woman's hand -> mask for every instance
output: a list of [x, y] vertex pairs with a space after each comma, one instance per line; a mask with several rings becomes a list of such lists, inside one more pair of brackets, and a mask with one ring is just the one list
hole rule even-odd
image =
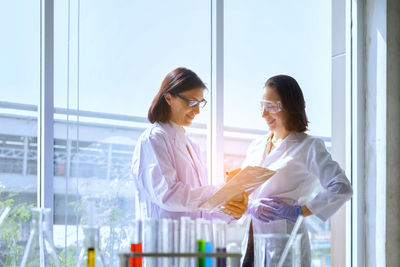
[[226, 182], [228, 182], [237, 174], [241, 171], [241, 168], [237, 168], [239, 169], [232, 170], [234, 171], [226, 172], [227, 177], [226, 180], [225, 178]]
[[251, 213], [257, 218], [266, 222], [268, 222], [279, 219], [286, 219], [295, 222], [298, 216], [302, 216], [303, 213], [301, 207], [297, 205], [290, 205], [285, 202], [279, 198], [275, 197], [270, 198], [265, 198], [259, 199], [258, 203]]
[[226, 209], [234, 218], [239, 219], [246, 211], [248, 207], [248, 197], [246, 193], [244, 191], [241, 196], [243, 197], [239, 201], [237, 196], [234, 197], [225, 204], [225, 207]]

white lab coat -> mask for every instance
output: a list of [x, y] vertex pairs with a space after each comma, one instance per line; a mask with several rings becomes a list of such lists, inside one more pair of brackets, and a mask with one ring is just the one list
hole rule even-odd
[[[352, 195], [352, 187], [345, 174], [337, 162], [333, 161], [322, 140], [308, 135], [304, 133], [292, 132], [277, 146], [273, 148], [269, 154], [265, 153], [268, 142], [269, 135], [260, 138], [256, 140], [249, 146], [246, 158], [243, 164], [243, 168], [247, 166], [262, 166], [278, 172], [263, 184], [249, 196], [249, 206], [256, 205], [257, 198], [278, 197], [292, 205], [306, 205], [312, 214], [325, 221], [339, 209]], [[266, 223], [255, 218], [253, 216], [247, 215], [251, 218], [254, 234], [261, 233], [290, 233], [294, 225], [291, 221], [283, 219]], [[302, 266], [310, 266], [311, 257], [308, 237], [306, 228], [303, 224], [299, 232], [304, 233], [302, 241]], [[243, 247], [244, 251], [243, 256], [247, 247], [247, 235]]]
[[[147, 216], [153, 218], [169, 218], [176, 219], [182, 216], [188, 216], [193, 218], [202, 217], [210, 218], [208, 214], [199, 210], [198, 206], [215, 193], [219, 187], [215, 186], [209, 185], [207, 171], [205, 166], [202, 162], [199, 147], [185, 134], [185, 130], [181, 127], [172, 122], [164, 123], [158, 123], [156, 122], [142, 134], [138, 140], [134, 151], [132, 163], [132, 173], [140, 193], [140, 201], [146, 202]], [[193, 160], [191, 157], [186, 146], [187, 145], [190, 150]]]

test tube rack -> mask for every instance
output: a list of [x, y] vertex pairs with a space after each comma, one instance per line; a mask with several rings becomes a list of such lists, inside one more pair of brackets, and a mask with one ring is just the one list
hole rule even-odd
[[239, 267], [240, 265], [240, 259], [242, 255], [239, 253], [119, 253], [120, 265], [120, 267], [129, 267], [129, 259], [133, 257], [153, 257], [157, 258], [161, 257], [186, 258], [231, 258], [231, 267]]

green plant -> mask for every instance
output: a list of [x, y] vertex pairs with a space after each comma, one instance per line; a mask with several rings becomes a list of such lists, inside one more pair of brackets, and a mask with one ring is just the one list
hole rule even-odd
[[76, 245], [71, 245], [73, 246], [69, 246], [61, 251], [60, 255], [61, 261], [61, 265], [63, 266], [72, 267], [76, 266], [76, 257], [77, 249]]
[[15, 191], [6, 191], [4, 187], [0, 187], [0, 211], [9, 206], [11, 209], [8, 215], [3, 223], [0, 227], [0, 264], [7, 267], [16, 266], [22, 258], [24, 251], [24, 238], [21, 233], [23, 228], [31, 218], [31, 208], [35, 205], [30, 203], [22, 202], [19, 203], [14, 199], [18, 196], [19, 192]]

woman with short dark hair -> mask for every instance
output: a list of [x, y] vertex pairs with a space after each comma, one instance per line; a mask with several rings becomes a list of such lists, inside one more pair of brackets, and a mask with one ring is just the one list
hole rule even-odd
[[[337, 162], [333, 161], [325, 146], [324, 141], [306, 134], [308, 123], [305, 108], [305, 101], [300, 87], [294, 78], [286, 75], [279, 75], [269, 78], [265, 84], [265, 92], [260, 103], [263, 118], [265, 119], [269, 129], [268, 134], [256, 140], [250, 145], [242, 168], [249, 166], [261, 166], [276, 171], [274, 175], [249, 196], [249, 206], [247, 213], [250, 220], [248, 228], [247, 246], [244, 246], [243, 256], [244, 254], [243, 266], [254, 266], [253, 233], [279, 233], [290, 234], [295, 222], [299, 216], [307, 216], [314, 215], [325, 221], [341, 207], [352, 195], [352, 188], [344, 172]], [[311, 266], [311, 258], [310, 247], [306, 227], [302, 225], [299, 232], [303, 234], [301, 242], [301, 258], [302, 266]]]
[[[193, 218], [204, 217], [205, 213], [198, 209], [199, 205], [209, 199], [219, 187], [208, 184], [207, 171], [202, 161], [199, 147], [187, 136], [183, 126], [190, 126], [196, 115], [200, 113], [200, 109], [207, 103], [203, 96], [203, 92], [206, 87], [199, 77], [192, 71], [185, 68], [177, 68], [168, 74], [164, 79], [160, 89], [153, 101], [148, 113], [148, 119], [153, 125], [146, 130], [138, 139], [133, 156], [132, 169], [134, 178], [137, 182], [141, 195], [141, 200], [147, 203], [147, 216], [154, 218], [178, 218], [182, 216], [189, 216]], [[243, 194], [242, 201], [230, 201], [230, 206], [226, 205], [227, 210], [236, 218], [241, 217], [247, 208], [247, 195]]]

